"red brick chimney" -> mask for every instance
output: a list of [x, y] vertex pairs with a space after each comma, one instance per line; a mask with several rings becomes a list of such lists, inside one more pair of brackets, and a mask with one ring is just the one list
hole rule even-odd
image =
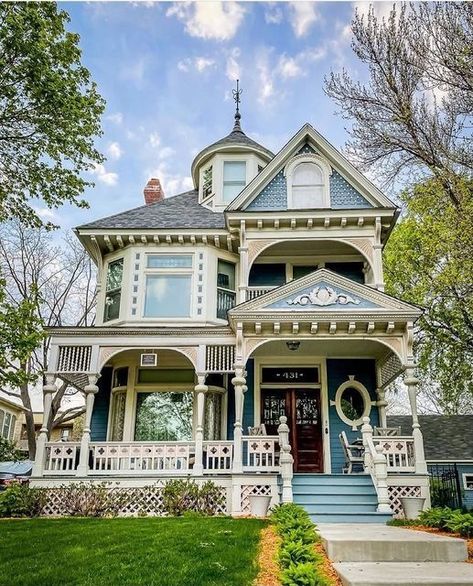
[[164, 199], [164, 192], [161, 185], [159, 178], [151, 178], [148, 182], [144, 189], [144, 197], [146, 205], [149, 205], [160, 201]]

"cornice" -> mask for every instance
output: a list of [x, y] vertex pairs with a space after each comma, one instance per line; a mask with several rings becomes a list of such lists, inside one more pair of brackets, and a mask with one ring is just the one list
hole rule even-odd
[[[230, 327], [206, 328], [194, 328], [190, 327], [180, 328], [137, 327], [133, 328], [127, 327], [105, 327], [101, 326], [87, 327], [82, 327], [65, 326], [61, 327], [50, 327], [45, 329], [50, 336], [94, 336], [98, 337], [115, 336], [119, 337], [124, 336], [136, 337], [143, 336], [161, 336], [188, 337], [198, 335], [212, 337], [218, 336], [223, 337], [227, 336], [233, 338], [234, 334]], [[195, 343], [195, 340], [189, 340], [189, 342]]]

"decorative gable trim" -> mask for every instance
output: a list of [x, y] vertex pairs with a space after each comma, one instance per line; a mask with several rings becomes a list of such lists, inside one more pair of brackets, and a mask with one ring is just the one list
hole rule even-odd
[[328, 162], [322, 157], [314, 153], [308, 153], [300, 153], [290, 159], [284, 168], [284, 175], [286, 179], [287, 199], [287, 209], [294, 209], [293, 204], [293, 177], [295, 169], [299, 164], [307, 162], [316, 164], [321, 169], [323, 177], [323, 208], [331, 208], [330, 195], [330, 177], [332, 173], [332, 169]]
[[333, 168], [347, 181], [354, 186], [367, 201], [374, 207], [391, 208], [395, 209], [396, 205], [388, 198], [347, 160], [343, 155], [309, 124], [305, 124], [276, 155], [268, 164], [243, 190], [237, 198], [227, 206], [226, 211], [228, 212], [246, 209], [252, 201], [279, 172], [293, 153], [298, 153], [303, 144], [307, 142], [313, 143], [316, 152], [326, 159]]

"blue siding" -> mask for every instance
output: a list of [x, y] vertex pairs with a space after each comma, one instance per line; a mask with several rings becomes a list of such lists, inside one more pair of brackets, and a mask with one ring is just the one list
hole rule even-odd
[[[327, 368], [329, 408], [330, 442], [332, 473], [341, 473], [344, 465], [344, 457], [343, 452], [338, 435], [343, 431], [345, 431], [350, 442], [361, 435], [360, 428], [355, 432], [339, 418], [335, 406], [330, 406], [330, 401], [335, 399], [335, 395], [337, 390], [340, 385], [348, 380], [349, 375], [354, 375], [355, 379], [363, 384], [369, 392], [372, 400], [376, 400], [375, 387], [376, 389], [375, 360], [371, 359], [327, 359]], [[376, 406], [372, 406], [370, 417], [372, 426], [378, 425], [378, 411]]]
[[106, 441], [111, 388], [112, 372], [113, 368], [107, 367], [102, 370], [101, 376], [98, 380], [97, 384], [99, 390], [95, 397], [94, 403], [94, 407], [91, 420], [91, 441]]
[[[248, 427], [254, 425], [254, 359], [249, 359], [246, 365], [247, 373], [246, 378], [248, 389], [244, 396], [243, 419], [243, 434], [246, 435], [248, 431]], [[227, 411], [227, 439], [233, 439], [235, 416], [235, 411], [234, 388], [230, 383], [228, 392]]]

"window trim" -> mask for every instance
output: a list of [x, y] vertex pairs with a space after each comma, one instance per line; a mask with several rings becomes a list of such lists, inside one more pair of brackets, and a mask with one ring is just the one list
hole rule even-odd
[[[473, 491], [473, 472], [471, 473], [462, 473], [463, 486], [464, 490]], [[467, 486], [467, 477], [471, 477], [472, 486], [470, 487]]]
[[[245, 188], [248, 183], [248, 162], [246, 158], [240, 159], [228, 159], [224, 158], [222, 164], [222, 185], [221, 200], [224, 204], [229, 205], [239, 194], [232, 198], [227, 201], [225, 198], [225, 185], [238, 185], [242, 184], [242, 187], [239, 193]], [[245, 174], [244, 184], [240, 181], [229, 181], [225, 182], [225, 165], [228, 163], [244, 163]]]
[[[125, 260], [124, 256], [118, 256], [120, 257], [108, 260], [105, 271], [104, 301], [103, 314], [103, 318], [102, 320], [103, 324], [119, 320], [122, 314], [123, 285], [124, 276], [125, 272]], [[109, 290], [107, 289], [110, 266], [121, 261], [122, 265], [122, 272], [121, 277], [120, 286]], [[120, 297], [118, 305], [118, 313], [117, 317], [111, 318], [107, 318], [106, 311], [107, 313], [107, 299], [110, 294], [116, 294], [119, 293]]]
[[[306, 153], [294, 156], [284, 168], [284, 176], [286, 177], [287, 189], [287, 203], [288, 209], [305, 209], [303, 208], [294, 208], [293, 199], [293, 185], [294, 173], [297, 167], [298, 166], [303, 163], [311, 163], [317, 165], [321, 171], [323, 180], [322, 201], [322, 208], [330, 208], [330, 176], [332, 172], [332, 168], [327, 161], [318, 155]], [[314, 205], [313, 209], [317, 209]]]
[[[364, 417], [369, 417], [371, 411], [371, 407], [375, 404], [372, 400], [366, 387], [360, 382], [355, 380], [354, 375], [349, 375], [348, 380], [341, 384], [337, 389], [335, 395], [335, 400], [330, 401], [331, 406], [335, 406], [337, 414], [342, 421], [351, 427], [353, 431], [356, 431], [358, 426], [362, 424]], [[343, 394], [347, 388], [353, 388], [359, 391], [363, 398], [364, 404], [364, 409], [362, 415], [358, 419], [354, 420], [349, 419], [343, 412], [341, 402]]]
[[[146, 320], [173, 321], [190, 321], [196, 318], [195, 274], [195, 266], [196, 264], [194, 252], [163, 252], [151, 251], [145, 253], [143, 267], [143, 284], [141, 296], [141, 319]], [[146, 306], [147, 277], [157, 275], [167, 275], [186, 276], [190, 277], [190, 287], [189, 314], [186, 316], [148, 316], [145, 314]], [[148, 268], [148, 256], [191, 256], [191, 267], [178, 267]]]

